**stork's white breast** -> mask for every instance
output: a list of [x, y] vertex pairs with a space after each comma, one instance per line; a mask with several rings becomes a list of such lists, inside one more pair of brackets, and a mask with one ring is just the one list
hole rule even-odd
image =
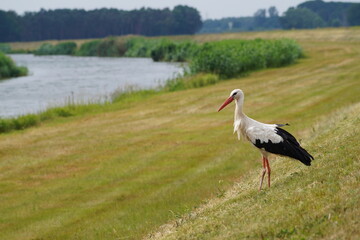
[[263, 125], [261, 126], [251, 126], [246, 129], [246, 134], [248, 138], [251, 142], [255, 144], [257, 139], [262, 143], [264, 142], [267, 143], [270, 141], [273, 143], [278, 143], [283, 141], [283, 138], [279, 135], [276, 133], [276, 129], [275, 126], [269, 125]]

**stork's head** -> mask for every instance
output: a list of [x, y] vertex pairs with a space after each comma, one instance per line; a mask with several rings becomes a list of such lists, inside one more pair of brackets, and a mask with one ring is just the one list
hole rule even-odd
[[238, 89], [234, 89], [230, 94], [229, 98], [222, 104], [218, 110], [219, 111], [226, 107], [226, 106], [234, 100], [239, 100], [239, 99], [243, 100], [244, 96], [244, 94], [242, 90]]

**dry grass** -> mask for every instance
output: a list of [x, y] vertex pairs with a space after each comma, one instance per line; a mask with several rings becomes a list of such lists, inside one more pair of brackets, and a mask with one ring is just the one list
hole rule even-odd
[[[315, 34], [317, 30], [280, 32], [289, 37], [296, 35], [308, 56], [297, 64], [284, 68], [260, 71], [243, 78], [230, 80], [208, 87], [158, 95], [124, 105], [120, 103], [113, 106], [113, 111], [53, 121], [38, 127], [0, 136], [0, 239], [138, 239], [156, 230], [161, 225], [191, 214], [199, 216], [190, 218], [178, 228], [168, 228], [175, 233], [164, 238], [202, 239], [213, 238], [217, 239], [246, 237], [258, 239], [275, 238], [350, 239], [358, 233], [358, 188], [354, 187], [359, 180], [359, 165], [358, 130], [348, 130], [352, 126], [359, 126], [358, 110], [359, 94], [360, 28], [345, 29], [319, 29], [319, 35]], [[236, 137], [232, 135], [232, 110], [230, 106], [219, 114], [215, 111], [233, 88], [242, 88], [245, 93], [245, 111], [252, 117], [264, 122], [290, 122], [289, 130], [305, 142], [306, 146], [316, 159], [314, 165], [308, 168], [287, 159], [277, 158], [271, 160], [274, 181], [271, 189], [258, 193], [256, 189], [260, 166], [259, 153], [248, 144], [236, 141]], [[277, 32], [252, 33], [254, 37], [275, 37]], [[210, 39], [230, 37], [226, 35], [195, 36]], [[338, 122], [341, 110], [347, 113]], [[205, 199], [211, 199], [208, 205], [203, 206]], [[328, 127], [321, 126], [322, 122], [331, 123]], [[250, 33], [237, 35], [250, 37]]]

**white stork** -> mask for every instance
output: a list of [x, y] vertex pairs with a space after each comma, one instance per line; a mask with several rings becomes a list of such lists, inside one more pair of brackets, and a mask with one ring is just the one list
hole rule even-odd
[[269, 153], [276, 154], [289, 157], [300, 161], [307, 166], [311, 166], [311, 162], [314, 158], [303, 148], [300, 145], [293, 135], [279, 127], [281, 127], [289, 124], [265, 124], [257, 121], [249, 117], [243, 113], [244, 94], [242, 90], [236, 89], [231, 92], [229, 98], [219, 107], [218, 112], [230, 103], [235, 100], [236, 108], [235, 106], [234, 127], [234, 133], [237, 132], [239, 140], [241, 135], [242, 136], [251, 142], [256, 147], [259, 149], [262, 155], [263, 169], [261, 173], [259, 190], [261, 190], [265, 172], [268, 176], [268, 185], [270, 188], [270, 175], [271, 171], [268, 159]]

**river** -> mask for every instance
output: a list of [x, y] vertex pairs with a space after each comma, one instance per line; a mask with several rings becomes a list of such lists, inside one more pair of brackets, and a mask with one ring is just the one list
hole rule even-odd
[[182, 73], [182, 68], [180, 64], [176, 63], [153, 62], [150, 58], [124, 58], [92, 57], [56, 56], [36, 56], [29, 54], [11, 54], [10, 57], [19, 65], [28, 67], [29, 71], [29, 75], [24, 77], [14, 78], [4, 80], [0, 80], [0, 117], [12, 117], [30, 113], [35, 113], [43, 110], [49, 107], [63, 105], [70, 98], [77, 102], [102, 101], [107, 98], [113, 92], [118, 89], [125, 89], [131, 86], [135, 86], [139, 88], [154, 88], [162, 84], [168, 79], [175, 77], [177, 74]]

